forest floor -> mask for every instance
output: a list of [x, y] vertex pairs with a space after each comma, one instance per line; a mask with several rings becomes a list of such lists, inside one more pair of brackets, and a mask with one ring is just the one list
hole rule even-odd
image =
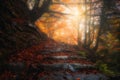
[[25, 49], [17, 53], [10, 56], [5, 62], [3, 66], [1, 66], [1, 72], [0, 79], [3, 80], [89, 80], [99, 80], [99, 79], [104, 77], [105, 78], [99, 71], [95, 69], [95, 64], [89, 60], [87, 59], [85, 55], [81, 55], [80, 53], [86, 52], [85, 49], [81, 48], [82, 49], [77, 49], [73, 46], [69, 46], [62, 44], [62, 45], [52, 40], [46, 40], [48, 41], [44, 41], [40, 44], [35, 46], [33, 46], [30, 48]]

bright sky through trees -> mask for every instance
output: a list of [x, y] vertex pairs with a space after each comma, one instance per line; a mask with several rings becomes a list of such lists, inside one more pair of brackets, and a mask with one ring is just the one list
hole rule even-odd
[[57, 4], [58, 3], [57, 0], [53, 0], [54, 2], [52, 3], [57, 3], [50, 6], [50, 10], [57, 12], [59, 12], [64, 14], [66, 15], [62, 15], [54, 13], [53, 14], [52, 16], [50, 13], [45, 13], [40, 19], [36, 21], [36, 24], [39, 28], [41, 30], [51, 38], [55, 40], [56, 41], [62, 42], [70, 44], [77, 44], [78, 35], [78, 31], [80, 32], [79, 37], [80, 35], [81, 40], [84, 40], [84, 31], [85, 17], [84, 12], [85, 14], [85, 9], [84, 4], [78, 4], [83, 2], [81, 1], [85, 1], [83, 0], [60, 0], [62, 1], [60, 2], [64, 4]]

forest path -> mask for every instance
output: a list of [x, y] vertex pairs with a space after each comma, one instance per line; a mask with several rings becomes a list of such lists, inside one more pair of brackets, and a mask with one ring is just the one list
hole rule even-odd
[[20, 52], [16, 54], [10, 56], [8, 60], [6, 62], [4, 67], [3, 65], [3, 70], [4, 70], [1, 76], [0, 75], [0, 79], [5, 80], [3, 79], [21, 80], [89, 80], [99, 80], [99, 78], [103, 77], [95, 68], [94, 63], [93, 63], [86, 58], [85, 56], [80, 54], [81, 51], [83, 53], [84, 50], [80, 49], [82, 50], [79, 51], [72, 46], [70, 46], [63, 44], [59, 44], [56, 42], [52, 40], [48, 40], [50, 41], [44, 41], [40, 44], [27, 49], [23, 50]]

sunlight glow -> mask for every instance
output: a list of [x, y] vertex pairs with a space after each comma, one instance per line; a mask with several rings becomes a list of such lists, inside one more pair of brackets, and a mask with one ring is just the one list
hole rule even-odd
[[[46, 18], [44, 17], [45, 15], [37, 21], [36, 20], [36, 24], [40, 29], [41, 30], [51, 38], [55, 40], [55, 41], [62, 42], [64, 43], [77, 45], [78, 43], [77, 44], [78, 36], [78, 30], [80, 34], [79, 35], [81, 39], [82, 42], [84, 39], [84, 30], [85, 32], [84, 28], [85, 20], [85, 14], [84, 16], [85, 9], [84, 5], [79, 4], [80, 5], [73, 4], [75, 5], [70, 5], [68, 4], [67, 8], [65, 5], [55, 5], [57, 4], [50, 6], [50, 10], [51, 9], [55, 11], [60, 12], [67, 14], [67, 15], [60, 16], [61, 18], [52, 23], [43, 23], [42, 21], [52, 20], [51, 16], [50, 18]], [[77, 4], [79, 0], [75, 0], [75, 1], [74, 0], [63, 0], [63, 3], [64, 1], [67, 5], [67, 1], [70, 3], [71, 1], [71, 3], [76, 1], [77, 2]], [[47, 15], [49, 15], [48, 13]]]

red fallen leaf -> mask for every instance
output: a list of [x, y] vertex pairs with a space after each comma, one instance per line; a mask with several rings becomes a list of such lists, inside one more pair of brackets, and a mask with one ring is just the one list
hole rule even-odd
[[18, 58], [19, 63], [21, 60], [22, 62], [22, 58]]
[[78, 80], [80, 80], [80, 78], [75, 79]]
[[42, 60], [43, 58], [43, 56], [41, 55], [37, 55], [37, 60]]
[[38, 77], [43, 77], [45, 74], [45, 72], [42, 72], [38, 74]]

